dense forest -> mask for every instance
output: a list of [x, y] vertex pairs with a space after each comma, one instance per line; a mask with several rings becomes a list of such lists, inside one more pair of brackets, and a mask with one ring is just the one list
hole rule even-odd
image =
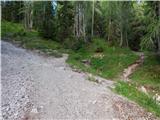
[[[129, 99], [133, 100], [158, 116], [160, 116], [160, 107], [157, 103], [160, 99], [160, 1], [95, 1], [97, 0], [89, 1], [57, 1], [55, 0], [51, 1], [7, 1], [1, 2], [2, 13], [1, 30], [2, 41], [11, 39], [18, 43], [20, 43], [22, 47], [30, 49], [37, 49], [60, 58], [62, 53], [68, 53], [69, 55], [67, 61], [73, 68], [77, 68], [83, 71], [98, 75], [105, 78], [118, 81], [115, 89], [118, 93], [128, 97]], [[122, 82], [123, 80], [119, 82], [124, 69], [134, 64], [135, 65], [140, 64], [132, 74], [129, 74], [129, 82]], [[90, 81], [96, 81], [93, 77], [89, 77]], [[138, 61], [140, 56], [142, 61]], [[155, 103], [154, 99], [158, 100]]]
[[24, 30], [30, 30], [34, 29], [40, 32], [43, 37], [47, 38], [63, 43], [76, 41], [85, 43], [90, 42], [96, 37], [104, 38], [109, 44], [118, 46], [123, 47], [128, 47], [134, 50], [138, 51], [142, 49], [149, 49], [155, 51], [160, 51], [160, 37], [159, 33], [160, 25], [159, 19], [160, 13], [160, 2], [128, 2], [126, 1], [118, 2], [94, 1], [85, 1], [87, 2], [79, 1], [75, 2], [59, 1], [48, 1], [36, 2], [30, 1], [18, 2], [2, 2], [2, 20], [12, 21], [13, 22], [22, 23], [26, 29]]

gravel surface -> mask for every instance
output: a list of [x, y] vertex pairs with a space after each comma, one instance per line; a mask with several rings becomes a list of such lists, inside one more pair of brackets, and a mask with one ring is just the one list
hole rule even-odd
[[136, 104], [112, 92], [109, 88], [113, 86], [113, 82], [106, 80], [105, 84], [100, 84], [88, 81], [87, 78], [87, 74], [83, 73], [74, 72], [65, 62], [67, 55], [61, 58], [48, 57], [44, 56], [38, 54], [24, 49], [18, 48], [11, 44], [6, 42], [2, 42], [2, 77], [1, 81], [2, 85], [2, 115], [4, 120], [47, 120], [68, 119], [72, 120], [79, 119], [77, 120], [84, 119], [94, 120], [92, 119], [110, 120], [114, 119], [115, 120], [154, 120], [156, 119], [152, 114], [147, 112], [140, 107]]

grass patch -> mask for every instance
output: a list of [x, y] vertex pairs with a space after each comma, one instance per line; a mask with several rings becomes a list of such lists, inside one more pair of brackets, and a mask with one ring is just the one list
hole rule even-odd
[[38, 32], [33, 30], [31, 31], [26, 31], [22, 25], [20, 24], [4, 21], [2, 21], [1, 28], [2, 29], [1, 32], [2, 39], [4, 40], [8, 39], [12, 41], [13, 42], [19, 43], [19, 44], [25, 48], [33, 50], [34, 49], [36, 49], [46, 53], [46, 54], [51, 55], [56, 57], [60, 57], [63, 55], [59, 52], [54, 50], [58, 50], [62, 49], [61, 45], [58, 43], [52, 40], [47, 40], [39, 36]]
[[[126, 48], [112, 47], [107, 44], [104, 40], [100, 39], [95, 39], [93, 42], [88, 45], [85, 46], [79, 50], [75, 52], [73, 50], [70, 54], [67, 62], [72, 65], [77, 66], [77, 68], [79, 68], [84, 71], [90, 72], [94, 74], [99, 75], [105, 78], [112, 79], [114, 79], [118, 77], [122, 72], [124, 68], [125, 68], [132, 63], [135, 62], [136, 59], [138, 59], [138, 56], [136, 55], [130, 50]], [[86, 60], [90, 61], [90, 65], [88, 66], [84, 65], [81, 61]], [[98, 52], [104, 56], [102, 57], [100, 56], [96, 57], [96, 54], [100, 54]]]
[[143, 86], [142, 85], [146, 87], [148, 91], [152, 94], [154, 94], [154, 92], [155, 92], [160, 94], [160, 56], [154, 54], [154, 55], [150, 53], [151, 54], [148, 54], [144, 61], [144, 64], [137, 69], [133, 74], [131, 77], [133, 83], [136, 83], [139, 87], [139, 85]]
[[25, 33], [26, 35], [25, 30], [21, 24], [14, 23], [5, 21], [2, 21], [1, 24], [1, 34], [2, 38], [5, 37], [14, 37], [18, 35], [19, 36], [25, 35]]
[[145, 108], [149, 111], [153, 113], [158, 116], [160, 116], [160, 105], [157, 104], [155, 100], [154, 100], [150, 97], [143, 93], [137, 90], [133, 84], [129, 84], [121, 81], [122, 82], [119, 82], [116, 84], [115, 91], [120, 94], [136, 102], [140, 105]]
[[88, 79], [89, 81], [98, 83], [98, 81], [95, 77], [91, 76], [88, 76]]

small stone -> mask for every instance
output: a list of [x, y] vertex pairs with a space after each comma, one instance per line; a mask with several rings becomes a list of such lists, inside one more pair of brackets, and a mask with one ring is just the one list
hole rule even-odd
[[39, 106], [37, 109], [38, 113], [39, 112], [43, 109], [43, 106]]
[[37, 108], [33, 108], [31, 111], [31, 113], [35, 113], [34, 114], [38, 113], [38, 112]]
[[153, 96], [153, 100], [154, 99], [158, 102], [160, 102], [160, 95], [156, 94]]
[[25, 98], [24, 94], [22, 97], [23, 98]]
[[91, 103], [94, 104], [98, 101], [95, 100]]
[[140, 91], [141, 91], [146, 94], [148, 94], [146, 88], [143, 86], [141, 86]]

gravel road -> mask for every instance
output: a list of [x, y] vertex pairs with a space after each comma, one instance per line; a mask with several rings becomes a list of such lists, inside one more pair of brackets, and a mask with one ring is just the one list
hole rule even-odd
[[57, 120], [61, 119], [66, 120], [66, 119], [73, 120], [80, 120], [84, 119], [95, 120], [99, 119], [104, 120], [147, 120], [154, 120], [156, 119], [152, 114], [147, 112], [136, 104], [114, 93], [110, 89], [110, 87], [113, 86], [113, 82], [106, 80], [105, 85], [98, 84], [87, 80], [87, 75], [83, 73], [74, 72], [65, 62], [67, 55], [64, 55], [64, 57], [60, 58], [49, 57], [40, 55], [37, 53], [33, 52], [20, 48], [16, 47], [10, 43], [2, 41], [1, 43], [2, 47], [2, 52], [1, 56], [2, 62], [2, 76], [1, 80], [2, 88], [2, 115], [4, 120]]

